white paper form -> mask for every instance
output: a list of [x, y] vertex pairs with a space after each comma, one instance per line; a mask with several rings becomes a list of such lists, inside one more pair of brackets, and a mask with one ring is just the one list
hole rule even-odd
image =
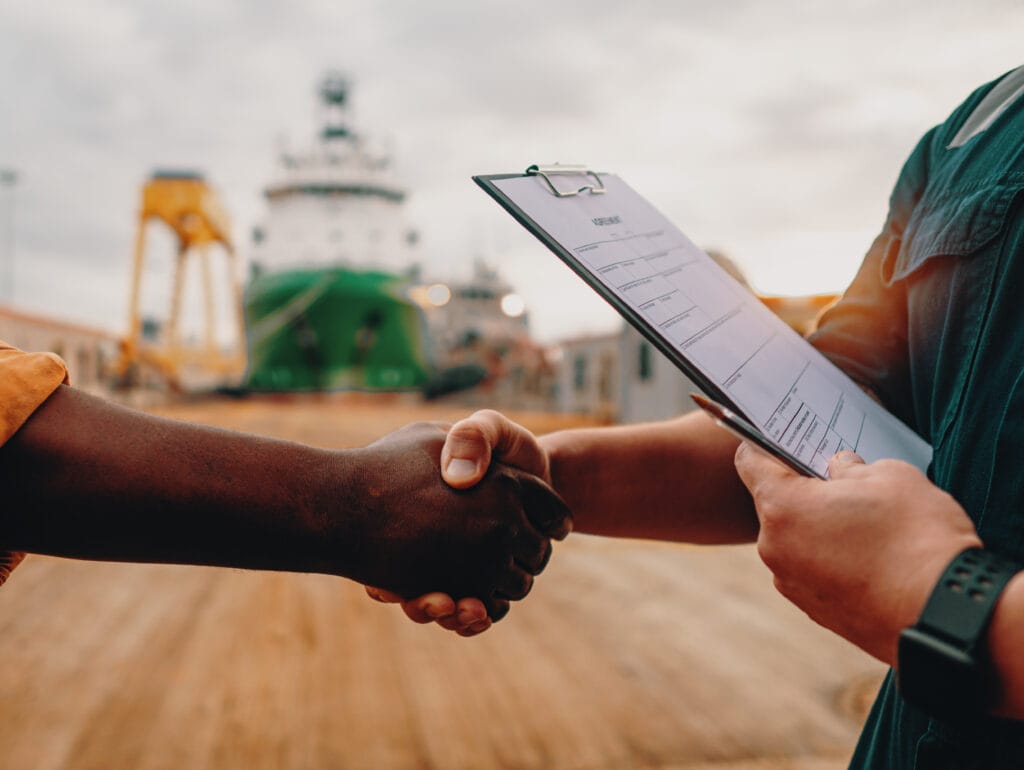
[[617, 176], [601, 174], [607, 192], [558, 198], [535, 176], [492, 179], [495, 186], [607, 288], [642, 317], [650, 327], [728, 396], [768, 438], [817, 472], [826, 474], [828, 458], [841, 449], [854, 449], [868, 462], [884, 458], [903, 459], [925, 470], [931, 459], [931, 446], [864, 393], [861, 388], [796, 333]]

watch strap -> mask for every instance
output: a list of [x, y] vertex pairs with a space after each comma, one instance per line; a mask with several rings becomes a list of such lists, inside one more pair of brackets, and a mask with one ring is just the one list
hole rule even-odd
[[1020, 566], [978, 547], [972, 547], [958, 554], [949, 564], [937, 583], [916, 625], [918, 630], [934, 635], [969, 654], [975, 652], [983, 640], [984, 634], [1001, 592], [1012, 577], [1020, 570]]
[[966, 723], [985, 717], [993, 697], [995, 685], [985, 648], [985, 634], [1000, 594], [1011, 578], [1022, 568], [1018, 565], [980, 548], [969, 548], [957, 555], [944, 570], [926, 604], [917, 624], [904, 630], [900, 635], [898, 647], [897, 686], [906, 701], [932, 716], [946, 722]]

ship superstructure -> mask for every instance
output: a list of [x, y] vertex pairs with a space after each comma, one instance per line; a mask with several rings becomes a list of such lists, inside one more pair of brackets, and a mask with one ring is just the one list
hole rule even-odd
[[268, 210], [265, 222], [254, 230], [251, 279], [246, 291], [246, 313], [249, 344], [249, 388], [279, 390], [317, 390], [342, 388], [401, 389], [421, 387], [427, 380], [426, 338], [420, 308], [408, 298], [408, 283], [416, 271], [415, 234], [405, 223], [402, 206], [406, 193], [393, 179], [389, 154], [376, 150], [350, 126], [348, 81], [332, 73], [323, 79], [319, 91], [323, 127], [305, 152], [282, 152], [277, 177], [264, 189]]
[[282, 151], [276, 176], [264, 190], [269, 212], [265, 224], [254, 231], [253, 264], [256, 272], [308, 267], [337, 266], [405, 273], [415, 264], [415, 232], [405, 224], [402, 204], [407, 194], [393, 176], [391, 155], [351, 128], [349, 84], [345, 78], [332, 73], [323, 79], [320, 88], [321, 130], [306, 151]]

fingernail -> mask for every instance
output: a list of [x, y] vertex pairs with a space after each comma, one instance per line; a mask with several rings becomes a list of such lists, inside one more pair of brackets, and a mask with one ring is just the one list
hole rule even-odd
[[835, 455], [833, 459], [842, 463], [853, 463], [860, 462], [859, 456], [854, 452], [847, 450], [843, 450]]
[[445, 614], [442, 608], [436, 604], [432, 603], [428, 603], [424, 608], [427, 615], [432, 618], [436, 619], [444, 616]]
[[449, 461], [446, 472], [449, 478], [453, 480], [459, 481], [471, 478], [476, 474], [476, 463], [470, 460], [462, 458], [453, 458]]

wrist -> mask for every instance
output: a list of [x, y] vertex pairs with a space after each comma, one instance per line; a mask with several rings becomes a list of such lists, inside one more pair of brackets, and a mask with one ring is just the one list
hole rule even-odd
[[1019, 687], [1009, 687], [1007, 683], [1024, 681], [1024, 662], [1020, 653], [1024, 631], [1024, 572], [1018, 572], [1007, 584], [997, 604], [988, 630], [987, 647], [994, 674], [993, 680], [995, 687], [993, 702], [995, 712], [1001, 716], [1017, 719], [1024, 719], [1024, 694]]
[[573, 441], [569, 431], [560, 431], [543, 435], [538, 437], [538, 442], [546, 459], [548, 476], [546, 480], [564, 499], [566, 491], [573, 488], [573, 482], [575, 464], [573, 460], [574, 456], [578, 451], [578, 441]]
[[955, 556], [965, 550], [974, 547], [980, 548], [984, 545], [976, 533], [968, 534], [964, 533], [948, 538], [930, 548], [926, 557], [916, 561], [914, 572], [916, 579], [907, 582], [901, 592], [894, 621], [889, 630], [889, 637], [886, 647], [890, 652], [885, 662], [893, 666], [897, 666], [897, 647], [899, 637], [903, 630], [916, 624], [946, 567]]
[[365, 465], [364, 450], [358, 449], [341, 450], [317, 450], [317, 457], [308, 466], [305, 484], [308, 494], [302, 496], [304, 506], [301, 514], [310, 562], [310, 571], [358, 579], [357, 557], [366, 527], [368, 500], [375, 493], [372, 484], [367, 484], [359, 470]]
[[899, 639], [897, 685], [904, 698], [930, 716], [948, 722], [973, 722], [996, 708], [1004, 707], [1005, 694], [999, 684], [1010, 679], [1004, 659], [1002, 672], [993, 655], [993, 640], [1002, 637], [997, 645], [1006, 645], [1006, 634], [1014, 632], [1012, 620], [1003, 619], [1011, 628], [993, 629], [997, 609], [1008, 598], [1007, 589], [1016, 581], [1012, 602], [1019, 601], [1019, 565], [977, 545], [958, 553], [943, 570], [916, 624], [904, 630]]

